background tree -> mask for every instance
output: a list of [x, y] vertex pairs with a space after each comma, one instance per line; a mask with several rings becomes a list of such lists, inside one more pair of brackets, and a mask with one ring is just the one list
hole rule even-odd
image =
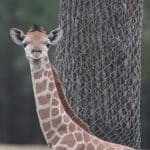
[[139, 148], [140, 146], [140, 57], [141, 35], [142, 2], [142, 0], [127, 1], [123, 0], [112, 1], [106, 0], [74, 0], [74, 1], [60, 0], [60, 23], [64, 31], [64, 37], [58, 49], [57, 58], [57, 66], [62, 80], [65, 86], [67, 95], [69, 98], [73, 108], [79, 115], [82, 118], [90, 125], [92, 131], [97, 135], [108, 141], [119, 143]]

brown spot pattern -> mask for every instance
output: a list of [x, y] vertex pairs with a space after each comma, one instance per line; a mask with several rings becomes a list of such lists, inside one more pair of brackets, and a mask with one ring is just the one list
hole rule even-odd
[[34, 78], [36, 79], [40, 79], [42, 76], [42, 71], [40, 71], [35, 73], [34, 74]]
[[101, 150], [105, 149], [105, 147], [102, 143], [98, 145], [97, 150]]
[[53, 136], [55, 132], [52, 130], [50, 130], [46, 135], [47, 138], [49, 139]]
[[81, 131], [81, 127], [79, 126], [76, 128], [80, 131]]
[[74, 132], [76, 130], [76, 126], [71, 122], [69, 125], [69, 132]]
[[64, 113], [65, 110], [64, 109], [61, 104], [60, 108], [60, 112], [63, 113]]
[[58, 150], [68, 150], [66, 148], [62, 146], [59, 146], [55, 149]]
[[64, 124], [58, 129], [59, 134], [62, 135], [64, 133], [68, 133], [67, 128], [67, 126], [68, 125]]
[[48, 94], [44, 96], [39, 96], [38, 100], [40, 105], [48, 104], [50, 101], [51, 96], [52, 95]]
[[46, 90], [47, 80], [46, 79], [44, 80], [40, 83], [37, 83], [36, 86], [36, 92], [39, 93], [45, 90]]
[[94, 150], [95, 149], [93, 144], [91, 143], [90, 142], [87, 146], [87, 149], [85, 150]]
[[84, 141], [87, 143], [90, 139], [89, 133], [88, 135], [86, 132], [83, 132]]
[[52, 111], [52, 116], [55, 116], [59, 114], [59, 109], [57, 108], [53, 108]]
[[64, 115], [64, 122], [68, 122], [67, 123], [69, 122], [69, 117], [66, 115]]
[[53, 106], [57, 106], [59, 103], [57, 99], [52, 99], [52, 104]]
[[61, 116], [57, 118], [52, 120], [52, 123], [53, 127], [57, 128], [61, 122], [62, 121], [62, 117]]
[[46, 57], [44, 59], [46, 63], [48, 61], [48, 57]]
[[39, 114], [42, 120], [48, 118], [50, 116], [49, 111], [50, 111], [49, 106], [48, 108], [42, 109], [39, 110]]
[[55, 87], [54, 82], [50, 82], [49, 85], [49, 90], [52, 91], [56, 88]]
[[76, 142], [77, 141], [82, 141], [83, 140], [82, 135], [81, 133], [75, 133]]
[[85, 150], [85, 145], [83, 144], [78, 144], [76, 148], [74, 149], [77, 150]]
[[56, 90], [54, 93], [54, 97], [57, 98], [58, 98], [58, 92]]
[[48, 123], [43, 123], [42, 125], [45, 132], [49, 130], [50, 128], [50, 122], [46, 122]]
[[66, 145], [70, 147], [73, 147], [75, 144], [75, 140], [72, 134], [64, 136], [61, 142], [59, 143]]
[[44, 74], [45, 77], [48, 73], [48, 71], [45, 71]]
[[52, 72], [49, 71], [48, 73], [48, 77], [52, 80], [53, 79], [52, 76]]
[[92, 140], [92, 141], [95, 145], [99, 144], [99, 140], [95, 138], [95, 139]]
[[58, 141], [59, 141], [60, 137], [56, 135], [52, 138], [52, 140], [51, 141], [54, 146]]
[[113, 147], [108, 147], [107, 150], [117, 150]]
[[48, 62], [46, 65], [47, 70], [48, 69], [50, 68], [50, 64]]

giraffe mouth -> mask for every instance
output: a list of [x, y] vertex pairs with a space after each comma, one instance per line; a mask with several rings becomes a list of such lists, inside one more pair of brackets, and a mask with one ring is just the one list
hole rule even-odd
[[32, 62], [37, 63], [41, 61], [41, 58], [36, 59], [32, 58]]
[[29, 60], [33, 63], [40, 63], [42, 58], [38, 58], [28, 57]]

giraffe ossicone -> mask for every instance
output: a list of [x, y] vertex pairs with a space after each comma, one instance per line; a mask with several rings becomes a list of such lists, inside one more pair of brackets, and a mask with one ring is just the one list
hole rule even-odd
[[31, 71], [33, 87], [37, 113], [39, 120], [40, 126], [42, 130], [43, 134], [48, 145], [52, 150], [132, 150], [133, 148], [121, 145], [108, 142], [101, 139], [91, 134], [91, 133], [88, 127], [74, 112], [71, 108], [64, 93], [62, 85], [58, 77], [57, 73], [55, 69], [49, 61], [48, 54], [49, 47], [58, 43], [62, 36], [63, 32], [61, 28], [57, 28], [48, 34], [46, 32], [42, 26], [37, 25], [33, 25], [25, 35], [22, 30], [15, 28], [10, 28], [10, 35], [13, 41], [18, 45], [23, 45], [27, 59], [29, 60]]

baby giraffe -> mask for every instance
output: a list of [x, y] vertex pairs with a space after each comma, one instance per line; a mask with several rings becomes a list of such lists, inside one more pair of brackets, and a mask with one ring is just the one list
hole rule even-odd
[[26, 57], [29, 61], [30, 66], [31, 70], [32, 80], [34, 93], [37, 112], [41, 128], [46, 141], [48, 145], [51, 150], [133, 150], [133, 148], [121, 145], [108, 142], [98, 138], [90, 133], [88, 128], [73, 112], [70, 108], [69, 103], [65, 102], [66, 98], [63, 91], [61, 83], [53, 66], [49, 61], [48, 54], [49, 47], [58, 43], [61, 38], [63, 34], [62, 29], [58, 28], [52, 31], [48, 35], [42, 26], [37, 25], [33, 25], [25, 35], [21, 29], [11, 28], [10, 35], [13, 41], [18, 45], [23, 46], [25, 51]]

